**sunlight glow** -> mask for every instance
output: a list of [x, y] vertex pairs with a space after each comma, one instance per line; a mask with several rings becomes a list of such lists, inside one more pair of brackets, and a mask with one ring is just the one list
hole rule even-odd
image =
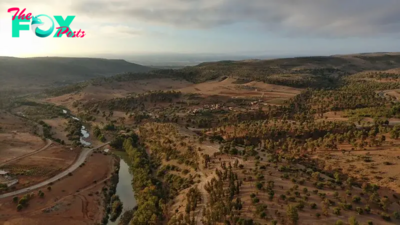
[[45, 40], [37, 37], [33, 35], [31, 31], [21, 31], [21, 34], [19, 38], [11, 38], [11, 21], [3, 18], [0, 22], [0, 55], [5, 56], [27, 57], [32, 55], [36, 55], [45, 52], [49, 50]]

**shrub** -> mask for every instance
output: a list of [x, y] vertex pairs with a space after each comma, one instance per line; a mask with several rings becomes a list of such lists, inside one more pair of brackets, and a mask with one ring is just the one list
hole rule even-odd
[[352, 209], [352, 205], [347, 203], [342, 203], [341, 205], [342, 209], [347, 210], [351, 210]]
[[391, 221], [391, 219], [390, 215], [389, 215], [386, 213], [381, 213], [382, 220], [383, 219], [386, 221]]
[[399, 220], [400, 218], [400, 213], [396, 211], [394, 213], [393, 211], [393, 216], [394, 218]]
[[337, 220], [339, 221], [336, 221], [335, 225], [344, 225], [344, 222], [341, 220]]
[[28, 197], [27, 196], [23, 196], [18, 202], [18, 204], [23, 205], [21, 206], [25, 206], [28, 202]]
[[316, 209], [317, 208], [317, 204], [316, 203], [312, 203], [311, 205], [311, 209]]
[[367, 205], [364, 210], [367, 214], [369, 214], [371, 210], [370, 206], [368, 205]]
[[287, 209], [287, 216], [292, 223], [293, 224], [297, 224], [298, 220], [299, 220], [299, 217], [298, 213], [297, 208], [291, 205], [289, 205]]
[[340, 215], [341, 213], [341, 209], [339, 207], [335, 207], [334, 209], [333, 207], [333, 213], [336, 215]]
[[362, 215], [364, 212], [364, 210], [360, 207], [356, 207], [356, 210], [359, 215]]
[[260, 201], [259, 198], [256, 197], [252, 199], [252, 201], [254, 204], [259, 202]]
[[349, 225], [359, 225], [359, 224], [355, 217], [350, 217], [348, 221], [349, 223]]
[[359, 196], [353, 196], [352, 201], [355, 203], [360, 203], [361, 199]]
[[261, 190], [263, 186], [263, 183], [259, 182], [256, 183], [256, 188], [259, 190]]
[[305, 202], [301, 200], [296, 206], [296, 208], [300, 210], [304, 209], [305, 205]]

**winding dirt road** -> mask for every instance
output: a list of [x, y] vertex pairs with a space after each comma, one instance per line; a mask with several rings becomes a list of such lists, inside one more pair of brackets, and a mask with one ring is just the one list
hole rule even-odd
[[76, 170], [86, 159], [91, 153], [92, 151], [100, 148], [105, 146], [110, 143], [106, 142], [108, 143], [106, 143], [95, 148], [89, 149], [83, 149], [82, 151], [75, 162], [68, 169], [53, 177], [40, 183], [34, 185], [23, 189], [18, 190], [8, 193], [0, 195], [0, 199], [10, 197], [16, 195], [23, 194], [23, 193], [31, 191], [35, 189], [40, 188], [56, 181], [66, 176]]

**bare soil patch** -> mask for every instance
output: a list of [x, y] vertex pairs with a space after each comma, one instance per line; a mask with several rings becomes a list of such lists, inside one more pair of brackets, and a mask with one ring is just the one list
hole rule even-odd
[[242, 84], [236, 84], [236, 79], [228, 78], [222, 81], [212, 81], [193, 85], [177, 90], [186, 93], [193, 93], [207, 95], [219, 95], [233, 97], [258, 97], [267, 100], [272, 100], [276, 98], [281, 98], [288, 99], [300, 93], [301, 89], [278, 85], [268, 84], [260, 82], [253, 81], [248, 83]]
[[49, 119], [43, 120], [46, 124], [50, 125], [52, 128], [53, 138], [62, 140], [66, 143], [69, 143], [67, 136], [68, 133], [65, 130], [68, 120], [64, 118], [56, 118], [54, 119]]
[[24, 158], [15, 162], [13, 162], [2, 167], [4, 170], [8, 171], [19, 180], [18, 184], [15, 187], [15, 189], [19, 189], [30, 186], [36, 183], [40, 182], [57, 174], [69, 167], [72, 164], [79, 153], [79, 149], [70, 150], [70, 148], [53, 143], [53, 145], [46, 149], [38, 153]]
[[12, 159], [35, 151], [45, 146], [46, 142], [40, 138], [29, 133], [9, 132], [11, 133], [0, 133], [0, 163], [2, 163]]
[[99, 86], [90, 85], [88, 86], [78, 93], [73, 93], [51, 98], [45, 99], [46, 102], [53, 103], [57, 105], [61, 105], [71, 109], [73, 108], [72, 105], [74, 101], [84, 102], [95, 101], [107, 100], [115, 98], [125, 97], [129, 95], [134, 93], [138, 94], [150, 91], [163, 90], [170, 90], [179, 89], [192, 84], [186, 81], [180, 80], [164, 79], [157, 79], [139, 80], [123, 82], [114, 82], [107, 84], [103, 84]]

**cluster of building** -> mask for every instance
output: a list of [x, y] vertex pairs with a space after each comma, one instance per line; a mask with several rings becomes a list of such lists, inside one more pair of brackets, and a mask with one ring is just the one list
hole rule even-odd
[[13, 178], [13, 177], [10, 176], [9, 172], [2, 170], [0, 170], [0, 184], [7, 185], [7, 187], [10, 187], [18, 183], [18, 180]]

